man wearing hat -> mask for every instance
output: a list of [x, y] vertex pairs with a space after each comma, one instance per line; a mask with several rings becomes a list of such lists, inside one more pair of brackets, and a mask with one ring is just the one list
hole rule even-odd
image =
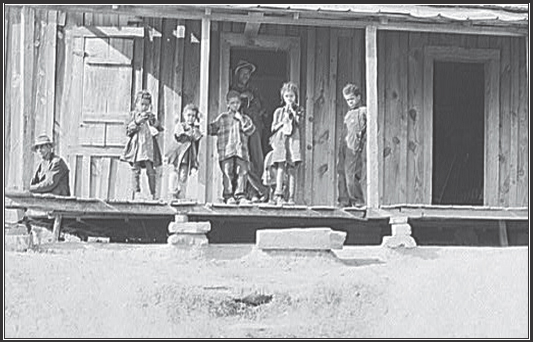
[[62, 196], [70, 196], [69, 177], [69, 170], [64, 160], [53, 153], [53, 142], [47, 135], [43, 134], [37, 137], [32, 149], [35, 152], [39, 154], [42, 160], [38, 166], [37, 170], [33, 178], [31, 179], [29, 191], [33, 193], [47, 193]]
[[262, 137], [264, 126], [263, 118], [265, 111], [262, 107], [261, 98], [259, 92], [250, 82], [251, 76], [256, 71], [256, 66], [249, 62], [240, 60], [235, 68], [233, 81], [230, 90], [234, 90], [240, 93], [241, 102], [242, 104], [240, 109], [241, 113], [250, 117], [256, 128], [255, 132], [248, 138], [248, 148], [250, 156], [250, 162], [248, 176], [247, 197], [254, 202], [262, 201], [265, 202], [268, 200], [268, 188], [263, 185], [261, 181], [264, 163], [264, 157], [262, 145]]

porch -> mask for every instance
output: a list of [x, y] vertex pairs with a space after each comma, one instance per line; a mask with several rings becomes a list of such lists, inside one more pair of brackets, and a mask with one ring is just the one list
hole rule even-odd
[[[491, 230], [498, 231], [498, 245], [505, 246], [509, 245], [509, 229], [528, 235], [528, 208], [511, 208], [460, 206], [403, 205], [385, 206], [379, 209], [363, 208], [340, 208], [328, 206], [280, 206], [263, 204], [259, 205], [235, 205], [189, 202], [141, 201], [121, 201], [90, 198], [62, 197], [50, 195], [36, 195], [23, 192], [5, 192], [5, 209], [36, 210], [41, 213], [33, 217], [51, 228], [55, 238], [59, 239], [62, 230], [84, 237], [93, 236], [108, 236], [114, 242], [163, 242], [166, 237], [167, 224], [176, 218], [194, 221], [210, 221], [213, 227], [209, 235], [210, 240], [223, 243], [234, 242], [254, 242], [255, 230], [263, 228], [314, 227], [328, 226], [349, 232], [348, 244], [358, 244], [367, 239], [367, 244], [379, 244], [382, 236], [390, 234], [389, 218], [399, 216], [406, 217], [414, 229], [413, 237], [428, 235], [424, 227], [436, 228], [437, 233], [451, 229], [461, 238], [470, 228], [482, 231]], [[513, 243], [526, 243], [523, 236], [518, 240], [513, 237]], [[142, 238], [136, 238], [138, 228], [141, 232]]]

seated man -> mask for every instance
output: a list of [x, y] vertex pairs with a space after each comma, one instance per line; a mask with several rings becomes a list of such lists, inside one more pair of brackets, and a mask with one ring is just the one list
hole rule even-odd
[[53, 153], [53, 143], [49, 137], [43, 134], [37, 137], [36, 141], [32, 148], [33, 151], [38, 153], [42, 159], [33, 178], [31, 179], [29, 191], [33, 193], [47, 193], [62, 196], [70, 196], [69, 177], [69, 170], [64, 160]]

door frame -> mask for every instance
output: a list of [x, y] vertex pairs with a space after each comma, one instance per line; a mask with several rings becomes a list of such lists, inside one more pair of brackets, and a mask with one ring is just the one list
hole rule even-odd
[[[222, 112], [226, 102], [225, 98], [230, 86], [230, 50], [235, 47], [239, 48], [260, 49], [282, 51], [287, 52], [289, 59], [289, 72], [290, 80], [300, 83], [300, 66], [301, 48], [300, 37], [275, 36], [261, 35], [250, 37], [242, 34], [223, 32], [220, 35], [220, 49], [219, 64], [220, 68], [219, 77], [219, 111]], [[208, 198], [212, 203], [221, 194], [222, 188], [222, 174], [218, 167], [214, 166], [212, 169], [212, 181]], [[213, 152], [212, 165], [218, 165], [218, 155], [214, 146], [210, 146]], [[214, 144], [212, 139], [209, 143]], [[214, 117], [209, 119], [213, 121]], [[299, 95], [301, 100], [302, 94]]]
[[[77, 133], [79, 128], [83, 123], [82, 111], [83, 107], [83, 88], [84, 66], [86, 57], [85, 52], [85, 38], [125, 38], [134, 40], [134, 45], [132, 71], [131, 100], [133, 104], [135, 92], [142, 89], [144, 44], [145, 29], [141, 27], [114, 27], [94, 26], [90, 27], [78, 26], [65, 29], [65, 49], [64, 53], [65, 65], [63, 77], [65, 81], [63, 92], [57, 93], [60, 101], [60, 128], [58, 132], [60, 149], [62, 156], [67, 159], [71, 173], [70, 182], [73, 195], [86, 198], [90, 197], [91, 172], [91, 161], [92, 157], [105, 158], [115, 158], [117, 162], [124, 146], [115, 145], [103, 148], [99, 146], [79, 146]], [[96, 183], [108, 183], [112, 177], [117, 178], [111, 172], [125, 172], [127, 168], [125, 162], [111, 167], [111, 161], [105, 161], [106, 167], [102, 177], [97, 178]], [[115, 196], [115, 190], [105, 193], [105, 199], [109, 199]], [[107, 186], [111, 189], [115, 187]]]
[[426, 114], [424, 128], [427, 144], [425, 151], [425, 171], [424, 188], [428, 193], [428, 204], [432, 204], [433, 146], [433, 117], [434, 61], [446, 62], [482, 63], [484, 67], [484, 174], [483, 206], [498, 206], [498, 187], [493, 184], [499, 184], [499, 137], [500, 107], [499, 103], [500, 91], [500, 50], [494, 49], [469, 49], [452, 46], [425, 46], [424, 51], [424, 100], [423, 107]]

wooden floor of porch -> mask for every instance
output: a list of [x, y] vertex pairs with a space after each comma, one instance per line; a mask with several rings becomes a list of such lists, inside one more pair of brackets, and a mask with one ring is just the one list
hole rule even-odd
[[[485, 236], [489, 232], [496, 232], [499, 245], [513, 244], [513, 239], [522, 244], [524, 239], [528, 237], [528, 230], [524, 229], [528, 224], [529, 208], [516, 208], [420, 205], [407, 204], [383, 206], [378, 209], [356, 208], [341, 208], [330, 206], [273, 205], [263, 204], [232, 205], [212, 203], [149, 201], [120, 201], [33, 194], [26, 192], [5, 192], [4, 201], [4, 209], [17, 209], [28, 210], [28, 215], [44, 224], [53, 225], [55, 220], [60, 230], [84, 237], [91, 236], [109, 236], [117, 242], [164, 242], [166, 238], [166, 226], [178, 215], [185, 215], [189, 221], [211, 221], [212, 229], [208, 236], [211, 241], [224, 243], [237, 242], [254, 242], [256, 230], [264, 228], [313, 227], [329, 227], [349, 232], [346, 244], [380, 244], [382, 236], [390, 234], [389, 218], [406, 215], [413, 228], [413, 236], [423, 236], [425, 240], [435, 243], [439, 241], [435, 236], [443, 235], [441, 240], [452, 244], [455, 240], [463, 238], [473, 243], [481, 241], [490, 245], [492, 240], [473, 238], [474, 235]], [[445, 235], [452, 230], [460, 232], [458, 237], [446, 240]], [[521, 235], [518, 240], [508, 235], [517, 228]], [[473, 235], [464, 235], [461, 231], [478, 231]]]

